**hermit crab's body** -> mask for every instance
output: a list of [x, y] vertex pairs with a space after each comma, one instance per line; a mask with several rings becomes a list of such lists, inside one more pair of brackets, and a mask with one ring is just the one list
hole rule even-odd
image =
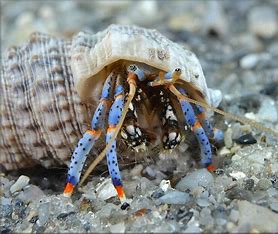
[[[162, 143], [165, 149], [172, 149], [181, 142], [180, 127], [180, 119], [177, 112], [182, 113], [183, 120], [192, 130], [198, 139], [201, 150], [201, 162], [207, 167], [211, 162], [211, 148], [207, 137], [214, 138], [215, 134], [207, 119], [205, 111], [201, 106], [188, 104], [186, 96], [211, 106], [217, 106], [221, 100], [221, 93], [207, 88], [206, 82], [200, 65], [195, 55], [169, 40], [156, 31], [133, 26], [112, 25], [105, 30], [96, 34], [81, 32], [70, 41], [66, 41], [40, 34], [34, 34], [25, 46], [8, 50], [2, 63], [1, 74], [1, 136], [0, 146], [3, 151], [0, 162], [7, 169], [12, 169], [19, 166], [25, 166], [39, 160], [45, 164], [53, 164], [57, 161], [67, 161], [72, 145], [77, 143], [79, 132], [85, 132], [73, 153], [68, 176], [68, 182], [64, 194], [70, 194], [74, 186], [78, 183], [81, 171], [87, 156], [96, 141], [102, 133], [106, 135], [107, 150], [106, 155], [110, 174], [120, 199], [124, 203], [124, 194], [117, 161], [116, 150], [116, 134], [121, 129], [121, 137], [133, 150], [144, 150], [151, 141], [140, 122], [137, 112], [138, 107], [145, 105], [147, 109], [154, 109], [152, 99], [159, 103], [155, 113], [160, 119], [163, 130]], [[93, 111], [86, 104], [81, 104], [81, 100], [85, 103], [96, 100], [96, 96], [100, 99], [88, 131], [83, 128], [81, 123], [88, 122], [88, 113]], [[178, 102], [180, 111], [176, 110]]]

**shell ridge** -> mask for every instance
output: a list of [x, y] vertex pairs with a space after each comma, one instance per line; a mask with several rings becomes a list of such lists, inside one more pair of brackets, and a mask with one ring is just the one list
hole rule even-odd
[[[52, 65], [54, 65], [50, 62], [53, 61], [55, 67], [55, 63], [60, 65], [61, 61], [61, 55], [56, 61], [51, 60], [50, 56], [49, 55], [49, 51], [47, 50], [48, 46], [48, 42], [44, 48], [45, 50], [44, 52], [46, 56], [46, 59], [49, 61], [48, 66], [47, 73], [50, 77], [51, 85], [52, 86], [49, 90], [53, 97], [55, 101], [54, 102], [56, 111], [54, 113], [56, 114], [52, 117], [55, 117], [57, 121], [55, 121], [57, 126], [57, 130], [50, 134], [54, 137], [57, 137], [57, 133], [61, 133], [58, 135], [62, 135], [63, 139], [59, 139], [60, 141], [58, 145], [58, 138], [56, 141], [52, 141], [53, 148], [55, 152], [54, 157], [58, 158], [59, 153], [57, 152], [57, 148], [59, 148], [62, 146], [63, 142], [69, 142], [69, 140], [68, 135], [66, 131], [66, 126], [67, 128], [65, 121], [63, 121], [63, 115], [65, 118], [65, 111], [58, 105], [63, 101], [65, 101], [65, 97], [61, 96], [57, 97], [54, 93], [55, 89], [56, 89], [57, 85], [55, 81], [55, 77], [54, 74], [58, 73], [63, 77], [63, 82], [61, 86], [64, 90], [66, 85], [65, 80], [63, 74], [59, 73], [64, 69], [61, 69], [61, 71], [52, 71]], [[59, 53], [59, 48], [55, 48], [55, 53]]]
[[[42, 102], [42, 98], [45, 98], [44, 93], [49, 93], [49, 84], [52, 80], [47, 80], [48, 70], [47, 68], [49, 64], [49, 60], [46, 59], [45, 54], [45, 34], [40, 33], [39, 36], [34, 43], [31, 43], [32, 47], [32, 52], [39, 56], [39, 63], [35, 64], [31, 66], [32, 70], [32, 76], [34, 79], [35, 86], [33, 86], [34, 95], [30, 95], [31, 98], [30, 101], [32, 107], [31, 109], [34, 117], [38, 123], [38, 128], [39, 135], [42, 140], [39, 142], [44, 142], [48, 147], [47, 153], [45, 151], [45, 156], [50, 156], [48, 152], [53, 156], [56, 154], [55, 149], [53, 149], [51, 142], [51, 134], [47, 127], [47, 121], [45, 118], [45, 111], [42, 111], [45, 105], [47, 109], [47, 113], [51, 113], [50, 105], [46, 104], [46, 105]], [[39, 90], [39, 84], [43, 81], [43, 85]], [[44, 158], [44, 153], [41, 157]], [[50, 99], [48, 98], [45, 100], [47, 101]]]
[[72, 74], [70, 69], [71, 68], [67, 65], [70, 64], [69, 59], [69, 49], [68, 51], [66, 47], [67, 45], [66, 43], [64, 47], [61, 41], [59, 43], [59, 48], [61, 48], [61, 51], [65, 56], [62, 57], [61, 62], [63, 68], [63, 75], [64, 77], [68, 77], [68, 79], [65, 79], [66, 89], [66, 93], [69, 94], [65, 97], [68, 102], [68, 106], [71, 117], [71, 123], [72, 127], [71, 131], [67, 132], [68, 136], [72, 139], [69, 139], [69, 145], [71, 152], [72, 150], [72, 146], [75, 142], [75, 138], [71, 137], [72, 132], [76, 132], [75, 133], [74, 135], [78, 136], [77, 132], [82, 132], [83, 130], [81, 127], [82, 121], [77, 121], [80, 114], [77, 114], [74, 103], [75, 100], [73, 99], [76, 94], [74, 94], [74, 87]]
[[[11, 98], [12, 93], [9, 89], [13, 87], [7, 82], [15, 80], [14, 75], [11, 68], [12, 65], [11, 62], [17, 62], [17, 58], [13, 57], [15, 58], [12, 60], [7, 60], [6, 63], [6, 68], [7, 68], [6, 72], [4, 71], [6, 75], [3, 76], [3, 82], [4, 92], [5, 90], [3, 97], [3, 104], [6, 108], [5, 107], [6, 111], [7, 121], [8, 125], [6, 125], [7, 129], [7, 133], [10, 137], [5, 139], [9, 139], [9, 143], [7, 148], [10, 148], [11, 150], [10, 158], [11, 162], [16, 164], [21, 161], [19, 160], [23, 157], [19, 158], [17, 157], [18, 153], [22, 155], [24, 155], [25, 150], [23, 146], [19, 141], [19, 137], [16, 130], [17, 128], [13, 115], [12, 116], [14, 106], [12, 102], [9, 102], [9, 100], [14, 100]], [[26, 161], [28, 161], [28, 157], [25, 156]]]

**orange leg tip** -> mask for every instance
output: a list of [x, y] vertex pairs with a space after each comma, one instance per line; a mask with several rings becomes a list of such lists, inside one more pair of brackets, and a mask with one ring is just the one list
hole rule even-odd
[[123, 188], [123, 186], [115, 186], [115, 188], [117, 192], [118, 196], [121, 201], [125, 200], [125, 194]]
[[70, 197], [73, 191], [74, 187], [74, 185], [72, 183], [68, 182], [64, 190], [64, 191], [63, 195], [67, 197]]
[[213, 165], [209, 165], [208, 167], [207, 165], [207, 170], [211, 172], [215, 171], [216, 169], [217, 168]]

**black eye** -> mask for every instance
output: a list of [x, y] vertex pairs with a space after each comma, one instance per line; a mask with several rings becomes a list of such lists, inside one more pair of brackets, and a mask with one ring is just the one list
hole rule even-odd
[[137, 67], [134, 65], [130, 65], [129, 68], [129, 70], [134, 71], [136, 71]]
[[176, 72], [181, 72], [181, 69], [180, 68], [176, 68], [175, 71]]

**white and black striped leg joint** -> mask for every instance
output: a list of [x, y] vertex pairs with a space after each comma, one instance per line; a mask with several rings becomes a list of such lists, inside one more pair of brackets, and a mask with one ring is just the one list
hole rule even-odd
[[174, 109], [171, 101], [167, 92], [161, 90], [159, 94], [160, 101], [162, 105], [162, 113], [160, 117], [162, 121], [163, 126], [163, 134], [162, 138], [163, 148], [166, 149], [174, 149], [180, 143], [181, 139], [181, 135], [179, 130], [178, 121], [176, 115], [176, 113]]
[[137, 114], [134, 102], [131, 102], [125, 119], [125, 122], [121, 130], [121, 134], [122, 138], [126, 144], [127, 145], [137, 151], [140, 149], [145, 149], [146, 144], [147, 140], [145, 135], [142, 131], [140, 127], [138, 125], [137, 118]]

